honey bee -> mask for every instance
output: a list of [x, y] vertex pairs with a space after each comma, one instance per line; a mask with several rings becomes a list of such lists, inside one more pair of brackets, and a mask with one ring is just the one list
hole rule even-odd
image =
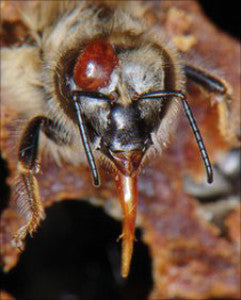
[[38, 1], [33, 8], [26, 6], [22, 13], [23, 20], [31, 35], [21, 45], [11, 48], [2, 48], [2, 89], [8, 102], [14, 104], [27, 123], [19, 141], [18, 166], [15, 191], [17, 196], [16, 200], [26, 221], [25, 225], [19, 229], [14, 238], [15, 245], [20, 248], [27, 234], [35, 232], [44, 216], [44, 210], [40, 199], [38, 182], [35, 176], [41, 168], [40, 156], [46, 143], [52, 147], [52, 153], [56, 160], [62, 159], [73, 165], [88, 164], [93, 179], [93, 183], [97, 188], [100, 184], [98, 165], [105, 164], [112, 175], [118, 192], [123, 213], [122, 252], [122, 277], [128, 277], [133, 248], [137, 202], [138, 198], [137, 183], [138, 175], [148, 158], [161, 154], [162, 150], [167, 144], [178, 123], [178, 116], [182, 106], [190, 124], [206, 169], [208, 183], [212, 183], [213, 179], [212, 167], [199, 129], [186, 98], [186, 87], [189, 80], [201, 85], [207, 92], [219, 94], [224, 104], [228, 106], [232, 97], [226, 82], [205, 70], [186, 62], [171, 43], [160, 30], [149, 26], [141, 19], [146, 8], [138, 2], [121, 2], [117, 4], [83, 1]]

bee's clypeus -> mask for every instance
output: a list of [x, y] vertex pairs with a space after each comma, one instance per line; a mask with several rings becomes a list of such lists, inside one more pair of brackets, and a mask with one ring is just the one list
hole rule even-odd
[[[161, 149], [175, 129], [180, 106], [182, 106], [192, 129], [206, 169], [208, 183], [212, 182], [212, 169], [204, 143], [185, 95], [185, 87], [189, 80], [201, 85], [209, 92], [225, 95], [228, 91], [223, 81], [205, 71], [181, 61], [178, 54], [164, 39], [165, 33], [150, 28], [139, 19], [133, 16], [130, 11], [118, 10], [114, 13], [105, 13], [106, 7], [96, 7], [82, 1], [72, 2], [66, 7], [62, 7], [61, 1], [42, 1], [39, 16], [33, 15], [27, 24], [35, 41], [33, 45], [24, 44], [18, 50], [21, 55], [28, 57], [28, 63], [25, 67], [26, 73], [30, 70], [39, 90], [35, 99], [38, 104], [38, 113], [27, 123], [19, 144], [17, 185], [19, 196], [18, 202], [28, 210], [26, 223], [15, 235], [15, 245], [20, 246], [27, 233], [35, 231], [44, 213], [39, 194], [39, 188], [35, 175], [39, 169], [38, 150], [41, 142], [40, 131], [59, 148], [63, 146], [76, 153], [83, 151], [93, 177], [93, 182], [97, 187], [100, 183], [97, 157], [108, 159], [112, 166], [111, 172], [119, 193], [119, 197], [123, 212], [122, 276], [127, 277], [133, 249], [137, 196], [137, 178], [147, 156], [156, 152], [152, 149]], [[28, 82], [30, 74], [15, 79], [15, 84], [24, 86], [26, 90], [21, 97], [32, 98], [32, 86]], [[72, 161], [75, 165], [78, 160], [78, 155], [72, 156]], [[44, 15], [45, 11], [53, 9], [56, 13]]]

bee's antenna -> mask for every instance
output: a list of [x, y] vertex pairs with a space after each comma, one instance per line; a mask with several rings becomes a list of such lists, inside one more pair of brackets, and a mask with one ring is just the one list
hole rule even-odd
[[201, 134], [196, 123], [195, 119], [193, 115], [190, 107], [186, 99], [182, 99], [184, 110], [188, 119], [193, 132], [197, 142], [202, 158], [203, 159], [207, 174], [207, 179], [208, 183], [212, 183], [213, 181], [213, 173], [211, 164], [208, 156], [207, 151], [204, 144]]
[[194, 116], [184, 94], [180, 92], [176, 91], [171, 91], [167, 92], [161, 91], [159, 92], [155, 92], [147, 94], [142, 95], [140, 99], [151, 99], [167, 97], [177, 97], [181, 99], [185, 113], [188, 119], [193, 132], [199, 148], [206, 169], [207, 175], [207, 179], [208, 183], [212, 183], [213, 181], [213, 173], [212, 168], [202, 137], [195, 120]]
[[95, 161], [87, 136], [85, 127], [82, 114], [81, 107], [80, 103], [79, 102], [80, 98], [78, 94], [73, 92], [72, 97], [75, 107], [77, 117], [79, 129], [81, 137], [85, 151], [88, 162], [92, 173], [94, 185], [97, 186], [99, 186], [100, 182], [99, 181], [99, 177]]

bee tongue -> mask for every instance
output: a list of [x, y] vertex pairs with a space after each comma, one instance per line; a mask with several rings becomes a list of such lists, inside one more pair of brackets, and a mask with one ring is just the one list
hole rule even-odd
[[127, 277], [129, 273], [130, 265], [132, 256], [133, 248], [133, 244], [135, 237], [135, 229], [136, 211], [138, 194], [137, 191], [137, 170], [140, 164], [142, 157], [142, 152], [136, 151], [134, 152], [121, 152], [114, 156], [113, 155], [113, 160], [119, 171], [115, 177], [115, 183], [119, 194], [119, 198], [122, 208], [123, 217], [122, 226], [122, 233], [120, 237], [123, 239], [122, 244], [122, 276]]
[[124, 239], [122, 241], [122, 276], [127, 277], [129, 272], [132, 255], [133, 249], [133, 244], [135, 237], [134, 232], [135, 234], [136, 205], [137, 207], [137, 176], [126, 176], [120, 173], [115, 176], [115, 181], [117, 189], [119, 194], [119, 198], [122, 208], [123, 219], [122, 224], [122, 233], [120, 238]]

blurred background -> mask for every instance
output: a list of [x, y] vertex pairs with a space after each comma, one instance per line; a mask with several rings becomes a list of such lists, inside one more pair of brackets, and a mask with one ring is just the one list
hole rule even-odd
[[211, 0], [198, 0], [207, 16], [221, 29], [222, 29], [230, 34], [234, 37], [240, 39], [241, 27], [241, 21], [240, 16], [238, 12], [239, 9], [238, 2], [234, 0], [227, 1]]
[[[137, 238], [130, 275], [126, 281], [120, 277], [120, 244], [115, 242], [121, 231], [121, 224], [108, 216], [99, 207], [94, 207], [83, 201], [66, 201], [56, 204], [46, 210], [47, 217], [33, 239], [27, 238], [26, 250], [22, 255], [16, 267], [6, 274], [1, 271], [1, 287], [19, 299], [46, 299], [73, 300], [82, 299], [87, 300], [104, 299], [145, 300], [152, 287], [151, 262], [147, 246], [141, 242], [141, 231], [137, 229]], [[207, 16], [222, 29], [235, 37], [240, 39], [240, 10], [238, 1], [201, 0], [200, 2]], [[0, 188], [2, 199], [0, 204], [2, 209], [6, 204], [9, 190], [5, 183], [5, 179], [8, 173], [6, 163], [0, 160]]]

